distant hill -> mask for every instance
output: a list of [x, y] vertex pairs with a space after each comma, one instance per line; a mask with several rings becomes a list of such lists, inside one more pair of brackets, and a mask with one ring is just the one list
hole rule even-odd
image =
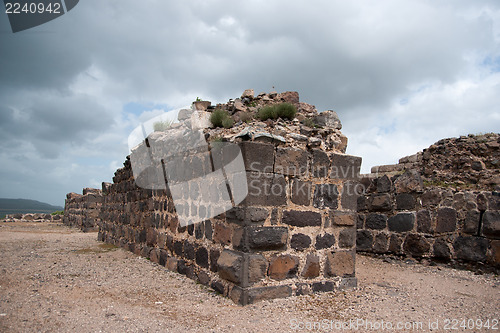
[[55, 206], [45, 203], [34, 200], [22, 199], [10, 199], [0, 198], [0, 218], [4, 218], [6, 214], [27, 213], [51, 213], [55, 211], [60, 211], [64, 208], [60, 206]]

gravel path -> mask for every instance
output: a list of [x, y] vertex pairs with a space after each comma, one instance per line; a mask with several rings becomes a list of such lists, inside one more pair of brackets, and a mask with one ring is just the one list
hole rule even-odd
[[[346, 331], [362, 332], [407, 325], [407, 331], [429, 331], [429, 320], [435, 331], [476, 331], [480, 319], [485, 325], [489, 319], [490, 331], [500, 332], [500, 277], [488, 274], [481, 275], [440, 266], [428, 266], [400, 261], [386, 262], [378, 259], [357, 255], [358, 289], [348, 291], [265, 301], [242, 307], [183, 276], [169, 271], [129, 252], [96, 241], [96, 233], [86, 233], [55, 223], [8, 223], [0, 222], [0, 332], [257, 332], [285, 332], [312, 331], [311, 325], [317, 324], [315, 331], [342, 331], [338, 325], [343, 324]], [[447, 330], [444, 324], [453, 319], [474, 319], [474, 330], [463, 330], [457, 322], [457, 330], [452, 330], [454, 322], [450, 321]]]

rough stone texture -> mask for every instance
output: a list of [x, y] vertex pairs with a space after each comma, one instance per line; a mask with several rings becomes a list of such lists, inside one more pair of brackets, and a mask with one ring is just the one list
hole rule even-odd
[[318, 212], [304, 211], [284, 211], [283, 214], [282, 222], [289, 225], [298, 227], [315, 226], [321, 226], [321, 216]]
[[387, 226], [387, 216], [384, 214], [373, 213], [366, 216], [366, 218], [365, 225], [367, 229], [371, 229], [380, 230], [385, 229]]
[[316, 241], [315, 246], [317, 250], [326, 249], [324, 248], [329, 248], [335, 245], [335, 236], [327, 233], [323, 235], [317, 235], [316, 237]]
[[500, 238], [500, 212], [496, 211], [486, 211], [483, 216], [483, 222], [482, 233], [487, 236], [493, 237]]
[[289, 278], [294, 277], [297, 273], [299, 262], [298, 258], [288, 255], [285, 255], [272, 258], [269, 265], [269, 271], [268, 275], [275, 280], [283, 280]]
[[302, 251], [306, 249], [310, 246], [311, 242], [311, 241], [310, 237], [304, 234], [298, 233], [300, 234], [294, 234], [291, 239], [290, 244], [292, 248], [298, 251]]
[[315, 278], [319, 276], [320, 274], [320, 260], [319, 256], [312, 254], [308, 254], [307, 257], [306, 263], [303, 270], [301, 274], [302, 277], [307, 278]]
[[430, 249], [430, 245], [428, 241], [423, 236], [416, 234], [409, 234], [406, 238], [404, 242], [403, 247], [405, 251], [413, 256], [418, 257], [420, 257], [428, 253]]
[[338, 198], [339, 194], [337, 186], [333, 184], [323, 184], [319, 185], [316, 185], [314, 191], [313, 206], [317, 208], [324, 208], [326, 207], [332, 209], [336, 209], [338, 206]]
[[326, 274], [332, 276], [350, 276], [354, 274], [355, 268], [355, 256], [353, 251], [347, 251], [343, 252], [339, 251], [337, 252], [329, 252], [327, 256], [327, 260], [325, 266]]
[[312, 186], [311, 182], [307, 182], [299, 180], [293, 180], [291, 190], [291, 201], [295, 204], [299, 205], [308, 206], [311, 204], [311, 194]]
[[451, 232], [455, 231], [456, 227], [457, 219], [457, 215], [455, 210], [451, 208], [440, 208], [437, 212], [436, 232], [440, 233], [447, 232]]
[[414, 213], [397, 213], [397, 214], [388, 219], [388, 227], [390, 231], [399, 232], [405, 232], [413, 230], [414, 225], [415, 217]]
[[488, 240], [484, 238], [476, 237], [466, 237], [460, 236], [453, 242], [453, 247], [457, 258], [465, 260], [478, 262], [482, 262], [486, 260], [486, 252], [488, 248]]
[[233, 282], [237, 284], [241, 284], [243, 277], [243, 270], [244, 260], [243, 256], [233, 251], [228, 250], [224, 250], [219, 257], [217, 261], [218, 269], [218, 273], [221, 278]]

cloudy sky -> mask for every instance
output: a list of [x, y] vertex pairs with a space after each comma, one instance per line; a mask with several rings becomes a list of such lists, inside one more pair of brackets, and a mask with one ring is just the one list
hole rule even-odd
[[66, 192], [81, 192], [83, 187], [100, 187], [101, 181], [109, 181], [128, 153], [127, 136], [138, 124], [165, 110], [190, 104], [197, 97], [219, 103], [238, 96], [249, 87], [259, 92], [299, 90], [301, 100], [316, 105], [319, 110], [334, 109], [343, 121], [343, 131], [349, 138], [348, 153], [363, 157], [363, 171], [367, 172], [373, 165], [395, 163], [400, 157], [412, 154], [443, 138], [475, 133], [498, 132], [500, 125], [500, 0], [369, 0], [341, 1], [249, 0], [245, 1], [207, 0], [174, 1], [166, 0], [83, 0], [70, 12], [48, 23], [22, 32], [12, 33], [5, 12], [0, 14], [0, 197], [33, 199], [63, 206]]

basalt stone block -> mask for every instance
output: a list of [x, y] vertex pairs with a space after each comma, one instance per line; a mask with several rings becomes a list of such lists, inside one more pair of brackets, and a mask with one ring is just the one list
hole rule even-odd
[[314, 293], [327, 292], [333, 291], [335, 288], [335, 286], [333, 282], [329, 281], [324, 281], [322, 282], [316, 282], [312, 284], [311, 288]]
[[486, 254], [488, 247], [488, 240], [484, 238], [471, 236], [472, 237], [464, 236], [459, 236], [453, 243], [454, 250], [456, 258], [470, 261], [481, 262], [486, 260]]
[[392, 205], [391, 198], [390, 194], [373, 194], [375, 195], [371, 195], [368, 201], [368, 209], [372, 211], [388, 211], [392, 210]]
[[195, 258], [195, 249], [192, 243], [191, 244], [188, 240], [184, 240], [184, 252], [183, 250], [184, 258], [191, 260], [194, 260]]
[[315, 278], [319, 276], [320, 272], [320, 263], [319, 256], [318, 256], [314, 254], [308, 254], [307, 257], [306, 262], [302, 271], [301, 276], [305, 278]]
[[488, 208], [488, 200], [485, 194], [483, 193], [479, 193], [476, 198], [476, 199], [478, 210], [482, 211], [486, 211]]
[[356, 241], [356, 230], [353, 228], [348, 228], [341, 230], [339, 234], [339, 247], [344, 248], [350, 248], [354, 246]]
[[283, 298], [288, 297], [292, 295], [292, 291], [291, 287], [284, 285], [280, 286], [272, 286], [266, 287], [252, 288], [248, 290], [248, 303], [246, 304], [251, 304], [259, 301], [264, 300], [279, 298]]
[[304, 234], [298, 233], [300, 234], [294, 234], [291, 239], [290, 244], [292, 248], [298, 251], [302, 251], [306, 249], [311, 245], [311, 241], [310, 237]]
[[328, 252], [325, 265], [325, 275], [330, 276], [353, 276], [355, 271], [355, 251], [339, 251], [335, 252]]
[[350, 180], [345, 182], [344, 181], [341, 198], [341, 203], [342, 209], [356, 211], [358, 208], [358, 198], [365, 193], [365, 189], [361, 183], [357, 181]]
[[239, 284], [243, 283], [243, 277], [244, 259], [243, 255], [233, 251], [229, 250], [223, 250], [219, 257], [217, 261], [218, 271], [219, 277], [226, 280]]
[[433, 255], [435, 258], [447, 260], [451, 258], [451, 251], [449, 246], [445, 240], [441, 239], [436, 239], [433, 245]]
[[448, 232], [452, 232], [456, 230], [457, 216], [457, 211], [452, 208], [446, 207], [438, 209], [437, 213], [436, 228], [436, 232], [441, 233]]
[[288, 235], [288, 227], [253, 227], [247, 229], [248, 233], [248, 243], [250, 249], [271, 250], [275, 250], [282, 249], [286, 247]]
[[401, 237], [396, 234], [392, 234], [389, 240], [389, 246], [388, 251], [392, 253], [398, 254], [402, 254], [402, 245], [403, 241], [402, 241]]
[[373, 214], [368, 214], [366, 217], [365, 225], [367, 229], [381, 230], [386, 228], [387, 224], [387, 217], [385, 214], [371, 213]]
[[321, 214], [317, 212], [307, 211], [299, 211], [292, 210], [288, 211], [283, 211], [282, 223], [298, 227], [317, 226], [321, 226]]
[[360, 195], [357, 199], [357, 210], [358, 212], [363, 211], [368, 209], [368, 200], [366, 196], [364, 195]]
[[269, 215], [269, 211], [267, 208], [249, 207], [234, 207], [226, 212], [226, 219], [228, 222], [243, 225], [263, 224]]
[[339, 192], [337, 186], [333, 184], [321, 184], [315, 186], [313, 202], [313, 206], [320, 209], [324, 208], [337, 209], [338, 207], [338, 200]]
[[330, 211], [330, 220], [332, 221], [332, 225], [343, 226], [353, 226], [357, 220], [357, 215], [356, 213], [337, 211]]
[[268, 268], [268, 263], [265, 257], [259, 254], [248, 255], [248, 282], [253, 283], [257, 282], [265, 278]]
[[219, 243], [223, 245], [228, 245], [231, 243], [232, 235], [232, 228], [221, 223], [216, 223], [215, 225], [213, 239], [216, 243]]
[[414, 196], [408, 193], [401, 193], [396, 195], [396, 208], [399, 210], [411, 210], [415, 209], [416, 204], [416, 200]]
[[279, 206], [286, 205], [287, 201], [287, 183], [283, 175], [272, 174], [252, 173], [247, 173], [248, 194], [245, 200], [240, 204], [243, 206]]
[[172, 257], [168, 257], [166, 263], [166, 267], [168, 270], [173, 272], [177, 272], [177, 266], [178, 260], [176, 258]]
[[375, 236], [373, 247], [373, 251], [376, 253], [386, 253], [388, 248], [389, 238], [387, 234], [383, 233], [380, 233]]
[[391, 181], [387, 175], [384, 175], [376, 180], [377, 188], [377, 192], [380, 193], [385, 193], [390, 191], [392, 186], [392, 182]]
[[307, 152], [301, 149], [293, 148], [278, 148], [276, 152], [275, 162], [274, 167], [274, 172], [287, 175], [296, 177], [306, 175], [308, 172], [308, 160]]
[[269, 277], [275, 280], [283, 280], [289, 278], [295, 277], [297, 273], [299, 263], [299, 259], [297, 257], [289, 255], [283, 255], [279, 256], [273, 257], [270, 261], [268, 273]]
[[174, 244], [174, 253], [178, 256], [182, 257], [183, 255], [183, 251], [184, 243], [181, 241], [175, 241]]
[[313, 177], [317, 177], [319, 178], [326, 177], [329, 175], [330, 163], [330, 159], [327, 154], [323, 151], [319, 149], [312, 149], [312, 173]]
[[430, 248], [430, 244], [429, 243], [424, 236], [416, 234], [409, 234], [405, 239], [403, 246], [404, 250], [408, 253], [415, 257], [421, 257], [429, 252]]
[[273, 172], [274, 167], [274, 163], [275, 157], [274, 145], [265, 143], [251, 142], [247, 141], [242, 143], [241, 141], [240, 146], [242, 153], [246, 170], [249, 171], [264, 172], [269, 173]]
[[177, 272], [184, 275], [187, 275], [188, 271], [188, 265], [186, 261], [184, 260], [178, 260], [177, 263]]
[[466, 214], [463, 227], [463, 231], [466, 233], [473, 234], [477, 234], [479, 228], [480, 216], [480, 212], [476, 210], [468, 210]]
[[441, 191], [437, 189], [426, 191], [421, 195], [422, 204], [424, 207], [435, 206], [439, 204], [441, 200]]
[[365, 215], [363, 214], [358, 214], [357, 219], [356, 228], [359, 229], [363, 229], [364, 227], [365, 219]]
[[417, 213], [417, 218], [416, 216], [417, 222], [417, 232], [426, 233], [430, 233], [432, 232], [431, 225], [431, 216], [429, 211], [427, 210], [419, 210]]
[[222, 295], [225, 295], [225, 289], [224, 284], [223, 284], [219, 281], [214, 280], [210, 285], [211, 288], [218, 293]]
[[482, 231], [483, 235], [490, 237], [500, 237], [500, 212], [498, 211], [486, 211], [483, 215], [483, 222]]
[[291, 195], [291, 201], [295, 204], [305, 206], [309, 206], [311, 203], [311, 198], [312, 186], [311, 182], [298, 180], [292, 180]]
[[210, 261], [210, 271], [215, 272], [217, 272], [218, 269], [217, 262], [220, 256], [220, 251], [217, 249], [210, 249], [210, 257], [209, 255]]
[[210, 283], [210, 275], [206, 272], [204, 270], [200, 270], [197, 274], [197, 278], [199, 282], [203, 285], [208, 286]]
[[405, 232], [413, 230], [414, 225], [415, 217], [414, 213], [399, 213], [389, 218], [388, 223], [388, 227], [390, 231], [399, 232]]
[[331, 165], [331, 170], [330, 177], [334, 179], [354, 179], [358, 178], [360, 171], [361, 164], [362, 158], [348, 155], [338, 154], [332, 154], [331, 157], [332, 164]]
[[200, 267], [207, 268], [209, 267], [209, 258], [207, 249], [203, 247], [201, 247], [196, 250], [196, 254], [195, 256], [196, 262]]
[[335, 245], [335, 236], [327, 233], [323, 235], [317, 235], [316, 237], [316, 241], [315, 246], [317, 250], [328, 248], [329, 248]]
[[372, 250], [373, 242], [373, 236], [371, 232], [367, 230], [358, 230], [356, 237], [356, 244], [357, 250], [364, 251], [370, 251]]
[[205, 220], [204, 222], [205, 238], [209, 240], [212, 240], [213, 229], [212, 228], [212, 222], [209, 220]]
[[196, 223], [195, 226], [195, 238], [199, 240], [200, 239], [202, 239], [205, 232], [204, 228], [205, 226], [205, 225], [202, 221], [201, 223]]

